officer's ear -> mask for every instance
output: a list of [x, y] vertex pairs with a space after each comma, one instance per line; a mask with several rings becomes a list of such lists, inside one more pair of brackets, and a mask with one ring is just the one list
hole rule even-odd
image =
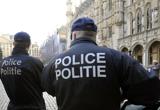
[[70, 38], [72, 41], [72, 34], [71, 32]]
[[15, 46], [15, 42], [13, 42], [13, 46]]
[[72, 41], [76, 39], [76, 32], [74, 32], [76, 31], [72, 32], [70, 37]]

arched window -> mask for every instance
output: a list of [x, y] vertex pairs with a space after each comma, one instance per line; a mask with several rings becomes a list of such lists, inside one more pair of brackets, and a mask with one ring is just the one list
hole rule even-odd
[[149, 4], [151, 3], [147, 4], [146, 9], [146, 26], [147, 30], [152, 28], [152, 15], [151, 8], [151, 4]]
[[142, 64], [143, 62], [143, 46], [142, 45], [138, 45], [134, 47], [136, 48], [133, 49], [133, 55], [136, 60]]
[[138, 33], [142, 31], [142, 14], [141, 10], [138, 10], [137, 15], [137, 33]]
[[131, 4], [133, 4], [134, 0], [130, 0]]
[[158, 16], [159, 19], [158, 20], [160, 25], [160, 0], [158, 2], [158, 7], [159, 8], [158, 11], [159, 9], [158, 14], [159, 18]]
[[109, 0], [109, 10], [112, 10], [112, 0]]
[[130, 13], [130, 34], [134, 34], [133, 21], [134, 23], [133, 19], [133, 15], [134, 14]]
[[109, 34], [109, 38], [112, 38], [112, 26], [110, 26], [109, 28], [108, 26]]
[[160, 11], [160, 0], [158, 1], [159, 9]]
[[100, 12], [102, 19], [104, 15], [104, 13], [103, 4], [101, 4]]

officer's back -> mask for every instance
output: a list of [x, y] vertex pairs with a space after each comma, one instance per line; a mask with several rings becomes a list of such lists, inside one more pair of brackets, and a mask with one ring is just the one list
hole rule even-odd
[[[139, 64], [139, 63], [128, 56], [117, 51], [107, 48], [100, 47], [95, 43], [97, 28], [92, 19], [88, 18], [80, 18], [73, 23], [72, 28], [72, 36], [73, 41], [69, 50], [58, 56], [53, 59], [48, 66], [46, 66], [43, 72], [43, 83], [45, 88], [47, 92], [53, 96], [56, 96], [57, 100], [58, 108], [60, 110], [120, 110], [120, 102], [121, 98], [120, 87], [122, 88], [124, 97], [129, 99], [133, 103], [150, 105], [157, 101], [157, 97], [160, 97], [159, 80], [155, 77], [151, 78], [151, 82], [146, 70]], [[146, 89], [146, 85], [151, 86], [154, 90], [158, 90], [159, 92], [154, 91], [154, 95], [148, 95], [152, 92], [150, 90], [146, 91], [142, 91], [141, 88]], [[154, 81], [154, 89], [149, 83]], [[137, 96], [143, 94], [143, 96], [139, 97]], [[144, 99], [146, 96], [147, 100]]]
[[27, 33], [23, 32], [18, 32], [20, 33], [15, 34], [14, 39], [14, 49], [13, 47], [12, 55], [3, 59], [1, 63], [1, 79], [7, 94], [10, 100], [8, 107], [8, 110], [45, 110], [45, 104], [42, 95], [43, 90], [41, 86], [40, 75], [42, 71], [43, 67], [43, 64], [37, 59], [29, 56], [28, 51], [30, 43], [30, 37]]

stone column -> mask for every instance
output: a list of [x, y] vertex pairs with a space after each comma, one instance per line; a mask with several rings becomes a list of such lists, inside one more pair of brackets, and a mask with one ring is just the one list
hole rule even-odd
[[158, 21], [160, 26], [160, 0], [158, 2], [158, 11], [159, 9], [158, 14]]
[[148, 66], [148, 49], [146, 49], [146, 46], [143, 51], [143, 62], [142, 62], [145, 68], [146, 67]]

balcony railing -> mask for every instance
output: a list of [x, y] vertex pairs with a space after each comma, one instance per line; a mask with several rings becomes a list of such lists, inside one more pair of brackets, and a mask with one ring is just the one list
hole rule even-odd
[[148, 41], [146, 40], [149, 39], [156, 38], [159, 34], [160, 36], [160, 27], [156, 27], [158, 28], [149, 29], [151, 30], [146, 30], [140, 33], [137, 33], [132, 35], [126, 36], [122, 38], [119, 38], [118, 40], [119, 44], [121, 44], [125, 43], [129, 41], [132, 42], [137, 41], [144, 40]]

